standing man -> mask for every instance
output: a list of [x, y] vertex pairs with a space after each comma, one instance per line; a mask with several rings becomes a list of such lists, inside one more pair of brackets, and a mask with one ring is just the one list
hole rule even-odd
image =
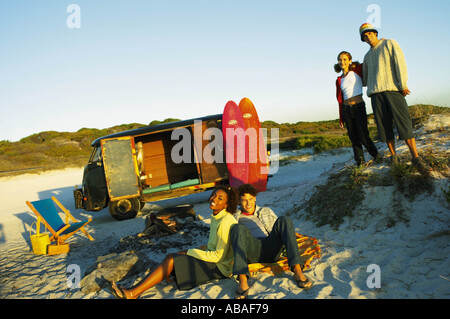
[[381, 140], [386, 143], [391, 155], [391, 163], [396, 164], [398, 160], [395, 149], [395, 138], [393, 128], [393, 122], [395, 121], [400, 139], [405, 141], [412, 155], [412, 164], [421, 171], [425, 171], [430, 170], [419, 156], [412, 128], [412, 124], [405, 96], [411, 94], [407, 86], [407, 68], [405, 58], [403, 52], [397, 42], [391, 39], [377, 39], [378, 32], [370, 23], [363, 23], [359, 29], [361, 41], [368, 43], [370, 47], [364, 58], [363, 69], [363, 86], [367, 86], [367, 94], [371, 99], [372, 106], [379, 134]]
[[278, 218], [276, 214], [268, 207], [257, 207], [256, 200], [257, 191], [255, 187], [250, 184], [243, 184], [238, 189], [241, 207], [242, 211], [237, 211], [235, 216], [238, 221], [238, 224], [233, 225], [230, 231], [230, 239], [234, 254], [233, 274], [238, 276], [239, 286], [236, 292], [236, 299], [245, 299], [248, 295], [249, 287], [247, 281], [247, 276], [249, 275], [248, 264], [251, 263], [262, 262], [271, 263], [276, 261], [282, 253], [284, 247], [286, 248], [288, 263], [294, 274], [293, 278], [297, 283], [300, 288], [307, 289], [311, 288], [312, 283], [302, 272], [301, 268], [302, 262], [299, 251], [295, 233], [292, 222], [289, 217], [283, 216]]

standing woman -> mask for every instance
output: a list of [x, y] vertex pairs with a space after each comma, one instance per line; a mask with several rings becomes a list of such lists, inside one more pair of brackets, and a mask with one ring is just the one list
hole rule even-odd
[[365, 161], [362, 145], [364, 145], [371, 156], [375, 159], [379, 157], [377, 149], [370, 137], [367, 125], [367, 117], [365, 103], [362, 97], [362, 65], [358, 62], [352, 62], [352, 57], [349, 52], [343, 51], [338, 55], [338, 63], [333, 66], [337, 73], [343, 72], [336, 80], [336, 93], [339, 106], [339, 111], [340, 127], [344, 129], [344, 122], [347, 129], [349, 137], [351, 141], [355, 160], [357, 165], [362, 165]]
[[140, 283], [132, 288], [127, 289], [117, 286], [113, 281], [112, 286], [112, 292], [116, 297], [126, 299], [133, 299], [137, 298], [144, 292], [167, 278], [172, 274], [175, 278], [175, 282], [180, 290], [188, 290], [200, 284], [211, 280], [227, 278], [232, 276], [233, 254], [229, 240], [229, 234], [231, 226], [238, 223], [233, 215], [236, 211], [238, 198], [235, 190], [231, 187], [219, 186], [212, 193], [209, 200], [210, 204], [209, 206], [212, 211], [209, 239], [206, 251], [201, 249], [191, 249], [166, 256], [162, 263], [156, 268]]

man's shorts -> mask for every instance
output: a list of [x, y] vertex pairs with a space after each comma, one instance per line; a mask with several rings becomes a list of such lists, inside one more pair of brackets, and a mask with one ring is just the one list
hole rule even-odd
[[400, 92], [392, 91], [388, 91], [386, 92], [376, 93], [371, 96], [372, 107], [379, 134], [380, 139], [384, 142], [392, 140], [395, 140], [393, 128], [393, 122], [395, 122], [400, 140], [405, 140], [414, 138], [412, 127], [412, 122], [409, 113], [408, 106], [404, 97]]

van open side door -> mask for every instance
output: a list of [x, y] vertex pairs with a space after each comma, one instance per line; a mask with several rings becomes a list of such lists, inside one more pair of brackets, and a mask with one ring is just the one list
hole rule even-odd
[[107, 139], [101, 141], [102, 153], [105, 173], [108, 189], [108, 193], [111, 201], [121, 200], [120, 199], [140, 196], [140, 189], [138, 177], [138, 168], [135, 155], [134, 141], [129, 137], [123, 137]]

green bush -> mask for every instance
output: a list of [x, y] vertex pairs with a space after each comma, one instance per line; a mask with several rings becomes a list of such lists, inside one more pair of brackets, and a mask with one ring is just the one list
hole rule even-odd
[[417, 104], [419, 105], [414, 105], [409, 107], [410, 118], [414, 119], [421, 118], [431, 114], [449, 114], [450, 112], [450, 108], [446, 107], [442, 107], [431, 105]]
[[329, 136], [324, 136], [324, 138], [316, 143], [316, 145], [314, 145], [314, 151], [317, 153], [329, 150], [338, 148], [351, 146], [351, 143], [348, 137], [339, 136], [335, 137], [333, 136], [327, 137]]
[[329, 150], [338, 148], [351, 146], [351, 142], [347, 136], [341, 136], [319, 135], [305, 135], [307, 136], [302, 136], [297, 139], [296, 144], [296, 148], [299, 149], [307, 147], [313, 147], [314, 152], [318, 153]]
[[74, 157], [79, 155], [83, 153], [81, 149], [78, 147], [72, 144], [64, 144], [66, 145], [61, 145], [57, 147], [53, 147], [46, 151], [45, 154], [46, 156], [59, 158], [60, 157]]
[[180, 119], [170, 118], [168, 118], [162, 121], [157, 120], [153, 120], [153, 121], [149, 123], [149, 126], [152, 126], [160, 124], [168, 123], [173, 122], [180, 121]]
[[316, 136], [306, 135], [308, 136], [303, 136], [298, 138], [295, 145], [297, 149], [305, 148], [309, 147], [313, 147], [322, 137], [320, 136]]
[[4, 154], [6, 150], [7, 151], [10, 148], [12, 144], [11, 142], [6, 140], [2, 140], [1, 142], [0, 140], [0, 154]]

